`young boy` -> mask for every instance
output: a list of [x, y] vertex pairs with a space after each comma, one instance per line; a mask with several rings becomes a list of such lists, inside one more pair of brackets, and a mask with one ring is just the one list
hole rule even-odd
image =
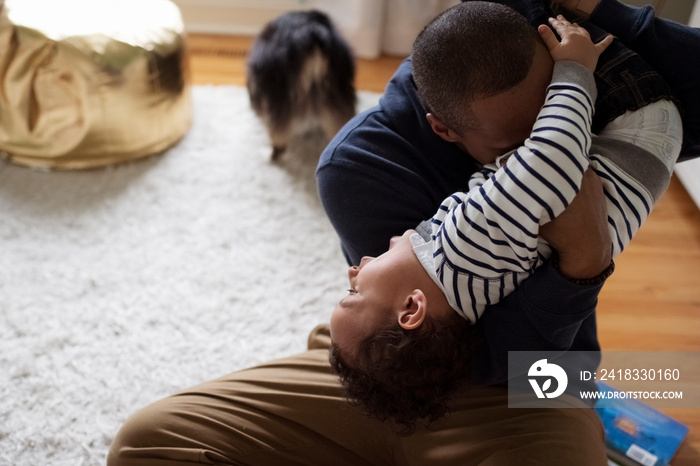
[[[484, 165], [484, 169], [471, 179], [469, 192], [457, 193], [445, 200], [433, 218], [430, 233], [409, 231], [393, 240], [389, 251], [376, 259], [366, 258], [349, 272], [351, 290], [332, 314], [331, 329], [334, 345], [331, 361], [351, 396], [380, 417], [392, 417], [409, 426], [416, 416], [434, 419], [444, 413], [444, 402], [448, 393], [465, 382], [472, 334], [464, 320], [475, 323], [485, 308], [514, 290], [553, 250], [538, 236], [539, 228], [559, 215], [575, 197], [585, 176], [592, 176], [589, 165], [601, 179], [605, 190], [613, 255], [619, 254], [644, 221], [656, 199], [665, 191], [682, 142], [680, 115], [673, 104], [665, 99], [614, 120], [592, 145], [591, 126], [595, 88], [592, 76], [599, 54], [610, 44], [610, 38], [594, 46], [584, 30], [559, 18], [549, 21], [563, 39], [560, 44], [548, 28], [539, 27], [545, 47], [524, 17], [498, 4], [475, 2], [456, 6], [433, 21], [415, 41], [413, 56], [415, 81], [429, 111], [428, 118], [436, 134], [458, 145]], [[440, 101], [443, 81], [430, 74], [440, 67], [440, 37], [451, 34], [481, 34], [467, 42], [489, 44], [486, 50], [498, 52], [497, 60], [477, 50], [464, 68], [478, 70], [471, 79], [451, 66], [443, 71], [445, 79], [465, 80], [465, 99], [452, 106], [456, 113], [444, 112]], [[429, 379], [421, 379], [425, 371], [415, 365], [417, 351], [423, 352], [445, 371], [430, 372]], [[401, 392], [424, 390], [423, 399], [432, 399], [430, 406], [407, 406]], [[499, 93], [484, 92], [480, 80], [484, 77], [502, 81]], [[520, 77], [510, 70], [517, 67], [526, 71]], [[468, 30], [460, 31], [456, 24], [470, 25]], [[412, 418], [404, 414], [407, 409], [416, 411]], [[455, 321], [455, 311], [465, 319]]]

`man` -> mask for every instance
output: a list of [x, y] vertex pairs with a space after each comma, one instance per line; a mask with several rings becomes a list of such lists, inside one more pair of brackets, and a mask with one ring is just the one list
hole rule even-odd
[[[307, 352], [225, 376], [152, 404], [128, 419], [115, 440], [108, 461], [109, 465], [241, 464], [264, 465], [345, 465], [381, 464], [416, 465], [605, 464], [602, 426], [591, 409], [508, 409], [506, 389], [496, 386], [473, 390], [455, 399], [450, 416], [430, 429], [420, 429], [411, 437], [398, 436], [392, 426], [368, 419], [361, 410], [348, 404], [327, 360], [329, 340], [327, 326], [312, 331]], [[461, 188], [460, 184], [477, 167], [469, 156], [431, 131], [410, 77], [410, 62], [405, 62], [397, 72], [378, 108], [357, 117], [339, 134], [323, 156], [317, 173], [322, 200], [339, 234], [349, 263], [358, 263], [360, 256], [380, 254], [387, 246], [390, 237], [430, 217], [445, 196]], [[485, 338], [494, 342], [495, 360], [508, 348], [589, 350], [598, 348], [594, 310], [602, 280], [610, 264], [605, 212], [600, 211], [602, 190], [594, 177], [588, 177], [573, 204], [542, 233], [559, 253], [559, 264], [547, 263], [480, 321]], [[617, 18], [621, 29], [638, 19], [639, 11], [625, 11], [625, 18]], [[493, 382], [503, 381], [496, 369]]]

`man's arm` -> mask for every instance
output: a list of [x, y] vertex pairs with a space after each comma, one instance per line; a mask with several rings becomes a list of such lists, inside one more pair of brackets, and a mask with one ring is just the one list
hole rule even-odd
[[[577, 195], [567, 209], [553, 221], [548, 223], [540, 228], [540, 234], [558, 253], [558, 269], [563, 276], [570, 279], [584, 279], [598, 276], [611, 265], [612, 256], [611, 241], [607, 221], [607, 213], [603, 189], [600, 179], [592, 170], [588, 170], [584, 175], [581, 187]], [[580, 235], [583, 230], [586, 235]]]
[[[499, 384], [508, 379], [508, 351], [599, 351], [595, 313], [598, 295], [608, 274], [613, 269], [604, 193], [599, 177], [589, 170], [585, 175], [578, 195], [562, 214], [541, 228], [540, 233], [559, 253], [559, 266], [552, 261], [547, 262], [500, 303], [491, 307], [476, 324], [482, 341], [475, 359], [474, 383]], [[598, 280], [580, 280], [597, 276], [602, 278]]]

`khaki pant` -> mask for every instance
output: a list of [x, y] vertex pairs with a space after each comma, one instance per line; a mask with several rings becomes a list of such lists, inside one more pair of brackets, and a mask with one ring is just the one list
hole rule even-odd
[[420, 428], [413, 436], [403, 437], [395, 434], [390, 426], [370, 419], [344, 399], [337, 378], [330, 372], [327, 350], [330, 340], [327, 326], [319, 326], [310, 334], [308, 352], [228, 375], [192, 388], [146, 407], [127, 420], [113, 443], [107, 465], [174, 465], [197, 464], [258, 465], [574, 465], [590, 466], [606, 464], [602, 426], [593, 411], [587, 408], [508, 409], [506, 389], [490, 388], [473, 390], [458, 397], [449, 416], [430, 429]]

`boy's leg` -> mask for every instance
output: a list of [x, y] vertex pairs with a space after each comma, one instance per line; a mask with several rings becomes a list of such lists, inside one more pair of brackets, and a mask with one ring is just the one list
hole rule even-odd
[[700, 74], [689, 68], [689, 64], [700, 62], [700, 28], [691, 27], [656, 17], [653, 7], [649, 5], [642, 7], [628, 6], [616, 0], [551, 0], [556, 4], [571, 11], [583, 21], [587, 21], [613, 34], [627, 47], [637, 53], [668, 82], [676, 97], [683, 116], [684, 140], [679, 162], [700, 156], [700, 78]]
[[668, 170], [666, 175], [670, 176], [672, 174], [683, 143], [681, 115], [675, 105], [669, 101], [662, 100], [646, 106], [638, 110], [627, 112], [611, 122], [601, 131], [598, 135], [626, 142], [646, 150], [660, 160]]
[[[636, 110], [659, 100], [676, 100], [675, 95], [666, 81], [658, 72], [636, 53], [628, 48], [622, 41], [616, 39], [600, 56], [595, 74], [596, 84], [598, 93], [596, 101], [592, 130], [596, 134], [611, 121], [629, 110]], [[491, 0], [510, 7], [522, 14], [534, 27], [548, 23], [548, 18], [556, 15], [549, 0]], [[594, 42], [600, 42], [609, 32], [590, 21], [581, 24], [589, 33]]]
[[700, 61], [700, 28], [694, 28], [656, 17], [651, 6], [639, 8], [625, 5], [615, 0], [601, 0], [592, 12], [589, 22], [597, 25], [618, 37], [622, 43], [637, 53], [665, 78], [675, 94], [683, 119], [684, 140], [679, 162], [700, 156], [700, 80], [700, 76], [695, 67]]
[[310, 350], [297, 356], [275, 361], [203, 384], [148, 406], [127, 420], [114, 442], [108, 460], [109, 465], [247, 464], [254, 465], [316, 465], [323, 464], [344, 465], [481, 465], [548, 464], [587, 465], [605, 464], [602, 426], [591, 409], [508, 409], [505, 390], [501, 388], [485, 388], [460, 395], [455, 402], [452, 415], [430, 429], [421, 429], [411, 437], [399, 437], [387, 425], [371, 420], [343, 399], [339, 382], [329, 369], [327, 350], [330, 339], [327, 326], [321, 326], [312, 333], [309, 343]]

